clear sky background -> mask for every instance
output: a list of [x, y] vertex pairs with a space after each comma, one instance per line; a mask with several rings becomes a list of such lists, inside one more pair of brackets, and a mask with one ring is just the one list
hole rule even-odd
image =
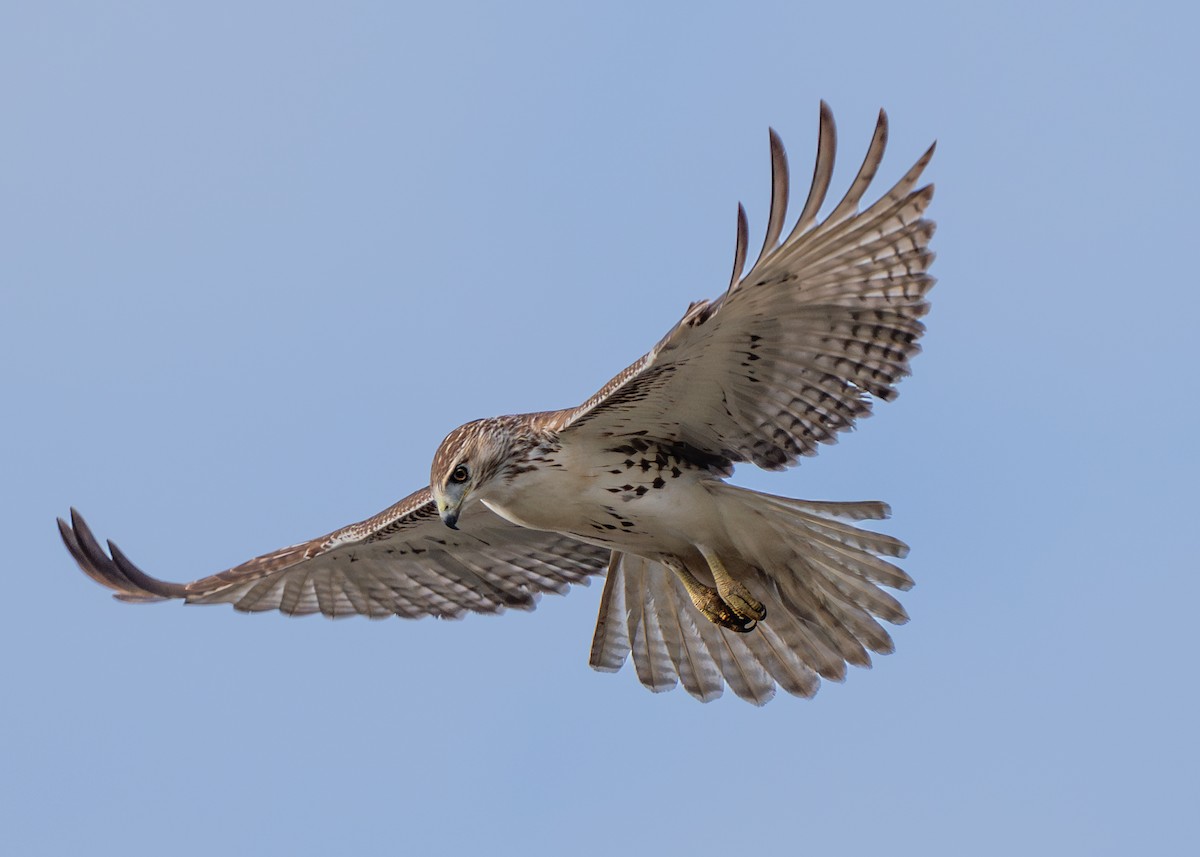
[[[5, 620], [0, 624], [0, 831], [11, 854], [397, 853], [962, 855], [1183, 853], [1197, 840], [1196, 495], [1197, 190], [1196, 17], [1191, 4], [719, 4], [39, 3], [0, 7], [0, 352]], [[896, 513], [885, 529], [911, 542], [910, 624], [895, 631], [898, 652], [807, 701], [782, 696], [760, 710], [731, 696], [705, 707], [680, 691], [652, 696], [632, 674], [594, 674], [586, 663], [600, 586], [544, 599], [538, 611], [450, 622], [295, 619], [212, 608], [122, 606], [76, 570], [53, 523], [74, 504], [152, 574], [187, 580], [374, 513], [424, 483], [433, 449], [448, 430], [471, 418], [576, 404], [659, 338], [694, 299], [717, 296], [728, 280], [738, 199], [761, 237], [769, 196], [768, 125], [783, 134], [798, 182], [810, 174], [821, 97], [840, 123], [839, 194], [864, 152], [878, 107], [889, 109], [893, 137], [880, 179], [893, 182], [935, 137], [936, 286], [924, 352], [898, 398], [837, 445], [785, 475], [738, 469], [739, 483], [805, 498], [889, 500]]]

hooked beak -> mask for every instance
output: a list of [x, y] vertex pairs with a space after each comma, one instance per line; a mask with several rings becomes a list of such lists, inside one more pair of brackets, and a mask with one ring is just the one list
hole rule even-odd
[[459, 517], [459, 507], [449, 508], [443, 499], [437, 499], [437, 506], [439, 514], [444, 524], [452, 530], [458, 530], [457, 521]]

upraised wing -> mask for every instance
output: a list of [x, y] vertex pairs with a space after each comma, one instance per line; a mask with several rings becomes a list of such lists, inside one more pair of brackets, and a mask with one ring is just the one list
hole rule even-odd
[[565, 593], [571, 583], [587, 583], [590, 576], [605, 572], [610, 552], [557, 534], [526, 529], [511, 524], [477, 503], [465, 510], [456, 532], [443, 525], [426, 487], [371, 518], [310, 541], [270, 553], [216, 574], [183, 584], [161, 581], [142, 572], [109, 540], [107, 555], [79, 514], [72, 508], [71, 523], [58, 519], [62, 540], [83, 571], [102, 585], [114, 590], [119, 601], [142, 602], [178, 599], [191, 603], [229, 603], [239, 610], [256, 612], [276, 609], [291, 615], [319, 613], [332, 617], [349, 615], [458, 618], [466, 612], [495, 613], [507, 608], [532, 610], [541, 592]]
[[815, 452], [871, 412], [873, 398], [893, 400], [896, 382], [907, 374], [924, 326], [919, 320], [929, 308], [924, 296], [935, 282], [926, 272], [934, 257], [928, 246], [935, 224], [921, 217], [933, 195], [932, 185], [913, 190], [933, 153], [932, 146], [884, 196], [860, 212], [859, 205], [882, 160], [889, 125], [882, 110], [866, 158], [845, 196], [822, 221], [818, 220], [833, 170], [836, 136], [831, 111], [822, 101], [818, 150], [812, 186], [795, 226], [781, 243], [788, 205], [788, 166], [782, 143], [773, 130], [770, 135], [773, 179], [771, 210], [762, 251], [747, 276], [740, 277], [746, 258], [747, 228], [744, 210], [739, 206], [735, 265], [729, 290], [715, 302], [695, 302], [682, 319], [649, 353], [623, 371], [580, 407], [557, 413], [550, 428], [607, 437], [632, 433], [682, 444], [710, 458], [710, 466], [748, 460], [766, 469], [782, 469]]

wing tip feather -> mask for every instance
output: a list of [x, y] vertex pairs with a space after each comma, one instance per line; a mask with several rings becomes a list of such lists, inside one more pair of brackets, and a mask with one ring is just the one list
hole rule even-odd
[[745, 267], [749, 231], [747, 215], [743, 204], [739, 202], [737, 208], [737, 230], [734, 265], [729, 286], [730, 291], [736, 289]]
[[57, 519], [59, 533], [65, 547], [84, 573], [98, 583], [114, 591], [114, 598], [129, 603], [147, 603], [185, 597], [186, 587], [156, 579], [142, 572], [111, 540], [107, 541], [109, 555], [105, 553], [84, 518], [75, 507], [70, 508], [70, 523], [61, 518]]

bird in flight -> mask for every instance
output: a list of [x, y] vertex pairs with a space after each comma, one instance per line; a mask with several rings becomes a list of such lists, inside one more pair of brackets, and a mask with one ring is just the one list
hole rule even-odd
[[793, 465], [870, 413], [875, 399], [891, 401], [923, 334], [934, 223], [924, 218], [934, 187], [916, 187], [933, 147], [888, 191], [865, 207], [859, 206], [882, 160], [889, 129], [882, 110], [864, 160], [844, 197], [821, 219], [834, 165], [836, 134], [831, 111], [822, 101], [813, 181], [798, 218], [784, 238], [789, 188], [787, 157], [779, 137], [771, 130], [772, 197], [763, 248], [744, 277], [748, 238], [746, 214], [739, 204], [734, 269], [728, 290], [716, 300], [696, 302], [653, 348], [577, 408], [476, 420], [451, 431], [434, 455], [429, 484], [374, 517], [189, 583], [168, 583], [145, 574], [109, 540], [107, 554], [76, 510], [57, 522], [65, 546], [85, 573], [127, 602], [231, 603], [239, 611], [448, 618], [514, 608], [532, 610], [541, 592], [561, 593], [597, 574], [606, 576], [590, 656], [593, 668], [615, 672], [631, 656], [640, 682], [657, 693], [680, 684], [702, 702], [720, 697], [726, 684], [741, 698], [763, 705], [780, 689], [811, 698], [823, 678], [841, 681], [848, 665], [869, 666], [871, 653], [890, 654], [894, 644], [879, 620], [901, 625], [908, 615], [889, 590], [908, 590], [914, 581], [887, 558], [905, 556], [905, 543], [852, 523], [888, 517], [886, 503], [791, 500], [725, 482], [740, 461], [777, 471]]

